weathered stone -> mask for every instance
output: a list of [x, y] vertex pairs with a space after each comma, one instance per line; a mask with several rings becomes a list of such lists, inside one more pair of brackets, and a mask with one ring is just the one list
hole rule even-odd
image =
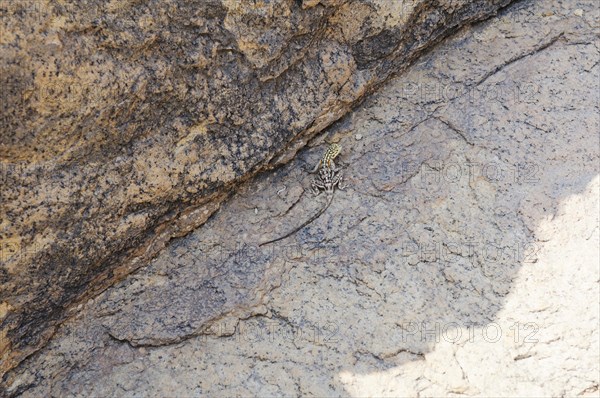
[[427, 48], [466, 23], [490, 16], [511, 0], [417, 1], [279, 1], [275, 2], [203, 1], [48, 1], [1, 1], [0, 68], [3, 89], [0, 144], [2, 173], [0, 234], [2, 249], [0, 300], [0, 375], [45, 343], [61, 320], [74, 312], [73, 305], [91, 297], [146, 263], [173, 237], [184, 235], [206, 221], [235, 185], [262, 170], [288, 160], [310, 137], [344, 115], [362, 97], [419, 56]]
[[515, 5], [493, 20], [464, 31], [438, 47], [326, 133], [345, 148], [339, 159], [350, 187], [337, 193], [328, 211], [306, 229], [274, 245], [258, 248], [257, 243], [290, 230], [313, 214], [323, 202], [306, 194], [310, 179], [300, 168], [317, 160], [324, 147], [320, 138], [288, 165], [245, 183], [203, 227], [171, 243], [152, 263], [86, 303], [78, 315], [61, 325], [51, 343], [13, 370], [5, 380], [10, 392], [27, 397], [52, 396], [425, 396], [597, 396], [599, 352], [598, 155], [598, 49], [596, 1], [559, 0]]

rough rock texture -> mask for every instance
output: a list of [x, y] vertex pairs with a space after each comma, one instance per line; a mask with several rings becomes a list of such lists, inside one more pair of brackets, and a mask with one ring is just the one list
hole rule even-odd
[[263, 169], [289, 160], [310, 137], [344, 115], [352, 105], [395, 72], [402, 69], [430, 46], [466, 23], [487, 17], [511, 0], [450, 0], [397, 2], [384, 0], [295, 0], [265, 1], [101, 0], [79, 1], [22, 0], [0, 2], [0, 73], [3, 86], [0, 141], [2, 182], [0, 297], [0, 375], [41, 346], [73, 307], [148, 262], [173, 236], [182, 236], [206, 221], [234, 185]]
[[322, 136], [288, 165], [246, 183], [203, 227], [173, 242], [149, 265], [82, 306], [78, 316], [63, 324], [49, 344], [10, 373], [5, 380], [9, 393], [27, 396], [446, 396], [598, 396], [599, 372], [599, 244], [598, 211], [599, 50], [597, 5], [592, 1], [524, 2], [509, 8], [498, 18], [462, 32], [439, 47], [327, 131], [327, 140], [340, 142], [345, 149], [341, 157], [349, 188], [337, 192], [329, 210], [310, 226], [278, 244], [258, 248], [257, 243], [289, 231], [315, 212], [324, 199], [309, 197], [309, 178], [300, 167], [314, 164], [324, 149]]

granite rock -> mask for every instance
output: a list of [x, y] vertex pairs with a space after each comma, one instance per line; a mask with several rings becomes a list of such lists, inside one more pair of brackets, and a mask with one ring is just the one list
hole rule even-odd
[[[49, 344], [13, 369], [4, 380], [10, 394], [25, 396], [452, 396], [598, 396], [599, 233], [598, 224], [599, 53], [597, 6], [594, 1], [521, 2], [507, 8], [499, 17], [460, 32], [431, 51], [352, 112], [317, 137], [288, 164], [242, 183], [231, 197], [201, 228], [171, 242], [152, 262], [83, 304], [73, 318], [62, 324]], [[257, 244], [285, 233], [312, 215], [324, 202], [309, 196], [310, 178], [301, 167], [317, 162], [326, 141], [340, 142], [344, 149], [339, 159], [348, 184], [346, 191], [337, 191], [329, 210], [311, 225], [283, 241], [261, 247]], [[270, 56], [262, 47], [255, 47], [249, 57]]]
[[465, 24], [488, 17], [511, 0], [416, 1], [406, 2], [333, 0], [242, 2], [236, 0], [158, 1], [113, 0], [67, 1], [24, 0], [0, 2], [0, 70], [3, 88], [0, 139], [2, 176], [0, 232], [2, 255], [0, 274], [0, 375], [44, 344], [61, 321], [74, 314], [78, 305], [147, 263], [174, 237], [182, 236], [205, 222], [235, 187], [260, 171], [288, 161], [314, 135], [339, 118], [394, 73], [403, 69], [433, 44]]

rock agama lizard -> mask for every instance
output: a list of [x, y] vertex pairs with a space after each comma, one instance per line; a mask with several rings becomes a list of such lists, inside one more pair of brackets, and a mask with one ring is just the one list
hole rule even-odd
[[323, 214], [327, 209], [331, 203], [335, 188], [344, 189], [342, 182], [343, 177], [341, 171], [335, 166], [334, 159], [338, 156], [341, 151], [341, 146], [337, 144], [331, 144], [315, 168], [311, 172], [319, 171], [318, 176], [312, 180], [311, 187], [313, 192], [317, 197], [323, 190], [326, 194], [328, 202], [313, 216], [301, 225], [288, 233], [278, 238], [261, 243], [260, 246], [276, 242], [284, 239], [299, 231], [311, 223]]

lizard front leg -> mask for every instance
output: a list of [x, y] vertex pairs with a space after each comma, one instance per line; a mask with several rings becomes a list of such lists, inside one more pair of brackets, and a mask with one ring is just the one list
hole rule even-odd
[[318, 170], [322, 163], [322, 161], [319, 161], [315, 167], [311, 170], [306, 170], [310, 173], [313, 174]]
[[321, 180], [317, 179], [313, 179], [311, 183], [311, 185], [312, 191], [315, 196], [317, 196], [320, 194], [321, 190], [325, 189], [325, 186]]
[[333, 159], [331, 159], [329, 163], [330, 163], [330, 167], [333, 172], [337, 172], [339, 169], [337, 168]]

